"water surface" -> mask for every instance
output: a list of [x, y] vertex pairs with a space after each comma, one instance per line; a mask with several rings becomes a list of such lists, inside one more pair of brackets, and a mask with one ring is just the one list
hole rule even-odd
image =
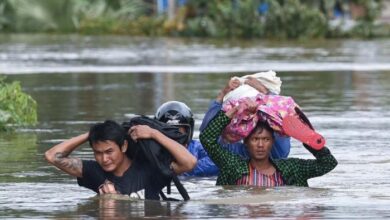
[[[352, 41], [304, 43], [294, 42], [287, 43], [259, 42], [245, 43], [159, 39], [139, 39], [91, 37], [63, 36], [35, 36], [28, 38], [22, 36], [12, 37], [1, 36], [0, 50], [1, 70], [8, 73], [8, 79], [20, 81], [25, 92], [30, 93], [38, 103], [39, 124], [35, 127], [19, 129], [14, 133], [0, 133], [0, 217], [5, 218], [97, 218], [108, 219], [145, 217], [188, 218], [231, 218], [310, 219], [343, 219], [347, 218], [368, 219], [390, 218], [390, 153], [388, 131], [390, 127], [390, 70], [341, 69], [330, 71], [310, 70], [310, 63], [326, 63], [339, 62], [351, 65], [388, 65], [389, 41]], [[125, 113], [153, 115], [158, 106], [168, 100], [185, 101], [194, 111], [197, 128], [210, 101], [225, 84], [230, 76], [243, 73], [225, 72], [217, 68], [212, 71], [199, 71], [198, 66], [212, 68], [214, 64], [232, 64], [245, 68], [245, 64], [256, 63], [256, 60], [284, 65], [291, 68], [278, 73], [283, 82], [282, 93], [293, 97], [307, 114], [318, 131], [325, 136], [329, 147], [340, 163], [335, 170], [322, 177], [311, 179], [309, 188], [285, 187], [266, 189], [251, 187], [218, 187], [214, 185], [215, 177], [182, 179], [192, 199], [188, 202], [131, 201], [120, 198], [98, 198], [92, 191], [79, 187], [74, 179], [50, 166], [43, 159], [44, 152], [55, 144], [86, 131], [91, 124], [107, 119], [126, 121]], [[121, 71], [115, 72], [94, 71], [106, 65], [120, 70], [120, 66], [184, 66], [193, 72], [167, 71]], [[293, 140], [290, 157], [313, 158], [297, 141]], [[93, 159], [93, 154], [88, 146], [84, 146], [72, 154], [83, 159]], [[299, 62], [308, 69], [301, 71], [286, 64]], [[93, 71], [82, 72], [70, 67], [93, 66]], [[43, 67], [53, 71], [35, 72]], [[175, 191], [173, 197], [180, 198]], [[369, 49], [366, 53], [358, 52]]]

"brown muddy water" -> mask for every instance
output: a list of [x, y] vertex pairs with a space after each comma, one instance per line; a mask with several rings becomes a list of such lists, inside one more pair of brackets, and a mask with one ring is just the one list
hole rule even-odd
[[[19, 80], [25, 92], [31, 95], [38, 103], [39, 124], [35, 127], [22, 128], [13, 133], [0, 133], [0, 218], [8, 219], [23, 218], [33, 219], [56, 218], [96, 219], [171, 218], [183, 219], [216, 218], [319, 219], [390, 219], [390, 134], [390, 94], [389, 40], [367, 41], [353, 41], [287, 42], [217, 42], [205, 40], [151, 39], [115, 37], [59, 36], [31, 35], [0, 36], [0, 72], [7, 75], [8, 80]], [[282, 93], [293, 97], [308, 115], [315, 126], [326, 138], [329, 147], [340, 163], [335, 170], [322, 177], [311, 179], [309, 188], [283, 187], [267, 189], [251, 187], [215, 187], [215, 177], [182, 179], [191, 197], [189, 202], [132, 201], [115, 197], [97, 197], [93, 192], [77, 186], [76, 180], [48, 165], [42, 154], [53, 145], [65, 139], [86, 131], [91, 124], [105, 119], [126, 120], [125, 114], [143, 114], [152, 115], [158, 106], [168, 100], [185, 101], [194, 111], [197, 128], [210, 101], [233, 75], [241, 75], [267, 69], [275, 69], [283, 82]], [[310, 154], [294, 139], [290, 157], [311, 158]], [[88, 145], [76, 151], [73, 155], [86, 159], [94, 158]], [[179, 197], [175, 191], [173, 196]]]

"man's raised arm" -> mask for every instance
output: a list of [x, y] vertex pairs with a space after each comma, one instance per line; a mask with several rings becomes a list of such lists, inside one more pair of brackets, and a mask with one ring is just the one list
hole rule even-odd
[[73, 176], [78, 177], [82, 177], [82, 163], [81, 159], [73, 157], [68, 156], [78, 147], [84, 143], [88, 140], [88, 132], [72, 138], [56, 145], [45, 152], [45, 159], [51, 164], [52, 164], [63, 171]]

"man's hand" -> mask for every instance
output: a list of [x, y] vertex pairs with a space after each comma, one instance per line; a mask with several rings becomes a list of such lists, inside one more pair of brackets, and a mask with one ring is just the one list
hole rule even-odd
[[228, 89], [228, 93], [229, 92], [235, 89], [241, 85], [240, 81], [237, 79], [233, 78], [232, 77], [229, 81], [227, 86], [225, 87]]
[[138, 125], [131, 127], [128, 132], [128, 133], [132, 139], [136, 142], [139, 139], [150, 139], [154, 137], [154, 135], [155, 129], [148, 127], [150, 126], [144, 125]]
[[259, 91], [259, 92], [264, 94], [268, 94], [269, 91], [268, 90], [260, 81], [253, 77], [249, 76], [245, 81], [244, 83], [254, 88]]
[[216, 99], [218, 102], [222, 103], [223, 99], [226, 94], [240, 86], [241, 83], [240, 82], [238, 79], [231, 78], [228, 82], [226, 86], [221, 90]]
[[115, 189], [115, 188], [114, 184], [110, 181], [109, 180], [105, 180], [105, 182], [99, 186], [99, 194], [119, 194]]

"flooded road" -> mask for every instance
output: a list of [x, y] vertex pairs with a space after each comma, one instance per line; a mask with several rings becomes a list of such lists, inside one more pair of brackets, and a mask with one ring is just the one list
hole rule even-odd
[[[0, 133], [0, 218], [34, 218], [123, 219], [147, 217], [154, 218], [232, 218], [307, 219], [343, 219], [347, 218], [366, 219], [390, 219], [390, 150], [389, 146], [390, 112], [390, 86], [389, 49], [390, 41], [340, 41], [300, 43], [250, 42], [217, 42], [196, 40], [192, 41], [165, 39], [131, 39], [119, 37], [34, 36], [17, 35], [12, 37], [0, 36], [0, 71], [7, 74], [8, 80], [17, 80], [21, 82], [23, 89], [37, 101], [39, 124], [35, 127], [19, 129], [14, 133]], [[216, 187], [214, 177], [182, 179], [192, 199], [188, 202], [131, 201], [120, 198], [98, 198], [93, 192], [78, 186], [76, 180], [48, 165], [43, 156], [45, 151], [58, 142], [87, 131], [91, 124], [108, 119], [124, 121], [128, 113], [153, 115], [158, 106], [168, 100], [184, 101], [192, 108], [198, 128], [209, 103], [231, 76], [269, 69], [279, 70], [278, 75], [283, 81], [282, 94], [292, 96], [307, 114], [315, 127], [327, 139], [327, 144], [340, 163], [334, 170], [325, 176], [309, 180], [310, 188], [286, 187], [267, 189], [248, 187]], [[293, 140], [290, 157], [308, 158], [312, 157], [297, 141]], [[92, 160], [93, 154], [87, 145], [73, 153], [78, 157]], [[233, 66], [243, 71], [224, 71], [222, 65]], [[125, 70], [142, 67], [149, 68], [139, 72]], [[347, 69], [337, 69], [338, 62]], [[159, 71], [159, 67], [167, 67], [166, 71]], [[297, 63], [306, 69], [295, 68]], [[315, 69], [316, 64], [325, 68]], [[365, 69], [356, 66], [374, 67]], [[174, 192], [173, 197], [181, 198]], [[179, 68], [187, 68], [182, 73]]]

